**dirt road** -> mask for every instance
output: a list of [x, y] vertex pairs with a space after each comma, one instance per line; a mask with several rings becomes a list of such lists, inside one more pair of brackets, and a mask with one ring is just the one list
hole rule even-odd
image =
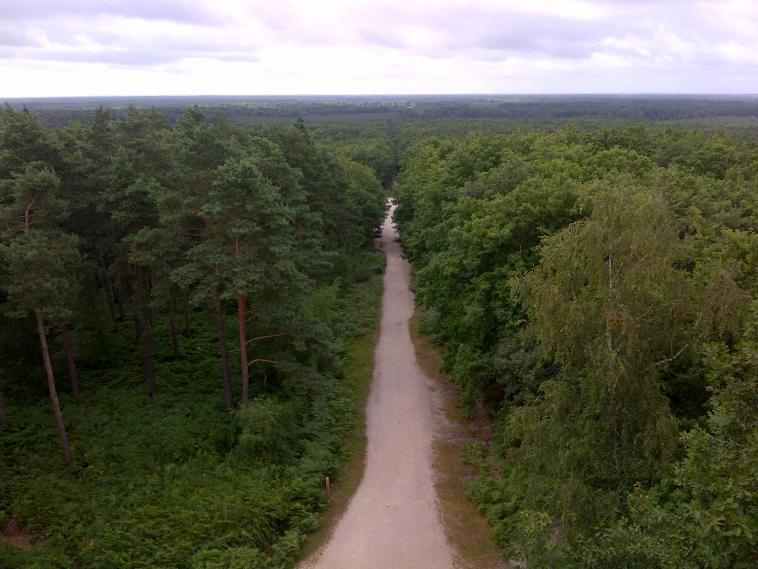
[[392, 240], [396, 234], [388, 218], [384, 225], [382, 243], [387, 258], [380, 335], [376, 349], [374, 375], [367, 407], [367, 460], [363, 479], [347, 510], [338, 523], [330, 540], [321, 552], [303, 564], [303, 569], [447, 569], [453, 568], [453, 553], [445, 537], [437, 504], [432, 467], [433, 405], [430, 391], [431, 381], [418, 367], [408, 325], [414, 310], [414, 301], [409, 289], [409, 264], [402, 259], [399, 245]]

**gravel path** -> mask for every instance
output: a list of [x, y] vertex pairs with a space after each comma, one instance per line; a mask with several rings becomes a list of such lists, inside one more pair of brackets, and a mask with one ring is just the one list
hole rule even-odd
[[419, 368], [409, 333], [409, 322], [414, 310], [414, 300], [409, 288], [409, 264], [402, 259], [399, 245], [392, 240], [396, 234], [389, 217], [383, 228], [382, 245], [387, 258], [387, 268], [385, 273], [380, 336], [376, 349], [374, 374], [367, 406], [367, 460], [363, 478], [343, 517], [339, 521], [330, 540], [322, 550], [302, 565], [303, 569], [447, 569], [453, 567], [453, 553], [446, 540], [437, 504], [432, 468], [433, 406], [430, 390], [431, 381]]

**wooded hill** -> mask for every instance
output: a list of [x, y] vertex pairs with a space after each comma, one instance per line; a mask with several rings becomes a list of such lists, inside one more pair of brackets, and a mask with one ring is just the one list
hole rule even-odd
[[285, 567], [295, 562], [303, 536], [318, 524], [317, 510], [325, 504], [324, 476], [335, 476], [344, 438], [354, 429], [356, 398], [342, 379], [342, 363], [349, 341], [373, 322], [384, 258], [371, 245], [372, 231], [385, 215], [385, 192], [371, 169], [317, 145], [303, 123], [251, 134], [189, 108], [172, 127], [161, 112], [130, 110], [123, 120], [112, 120], [106, 110], [98, 110], [91, 121], [48, 132], [30, 112], [5, 108], [0, 115], [0, 353], [0, 527], [24, 527], [22, 543], [35, 544], [28, 552], [0, 544], [2, 567]]
[[426, 140], [403, 156], [395, 214], [406, 253], [414, 266], [416, 298], [425, 309], [425, 326], [444, 350], [445, 367], [471, 410], [483, 401], [494, 418], [494, 441], [471, 446], [467, 458], [481, 470], [469, 493], [487, 516], [507, 558], [521, 560], [530, 568], [747, 568], [756, 566], [758, 439], [758, 149], [722, 134], [668, 129], [654, 132], [641, 127], [587, 133], [570, 127], [551, 133], [471, 136], [461, 141]]

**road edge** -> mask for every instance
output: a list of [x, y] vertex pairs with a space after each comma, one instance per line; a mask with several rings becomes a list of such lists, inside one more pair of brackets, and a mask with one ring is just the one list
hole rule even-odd
[[351, 341], [346, 353], [344, 368], [345, 381], [349, 383], [355, 396], [355, 405], [354, 410], [357, 419], [353, 433], [345, 439], [345, 458], [338, 470], [338, 479], [332, 482], [329, 503], [319, 514], [320, 524], [318, 528], [307, 536], [301, 547], [298, 566], [304, 569], [317, 561], [320, 554], [330, 540], [334, 530], [357, 490], [363, 478], [366, 464], [367, 438], [366, 427], [366, 409], [375, 366], [375, 349], [380, 336], [381, 308], [384, 289], [383, 278], [384, 269], [381, 274], [373, 275], [371, 286], [376, 287], [373, 311], [375, 321], [372, 328]]
[[458, 401], [458, 390], [442, 372], [442, 356], [429, 338], [421, 330], [422, 310], [417, 305], [409, 323], [410, 333], [418, 365], [431, 380], [435, 399], [437, 428], [433, 443], [432, 456], [435, 479], [435, 488], [439, 504], [439, 509], [446, 537], [454, 551], [456, 567], [460, 569], [498, 569], [509, 566], [493, 542], [489, 524], [467, 495], [469, 480], [477, 475], [476, 469], [464, 463], [463, 452], [466, 446], [489, 436], [490, 423], [488, 417], [479, 417], [475, 420], [467, 419]]

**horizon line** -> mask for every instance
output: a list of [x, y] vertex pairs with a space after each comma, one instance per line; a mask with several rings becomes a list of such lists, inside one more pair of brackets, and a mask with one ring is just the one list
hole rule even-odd
[[337, 94], [319, 93], [280, 93], [258, 94], [123, 94], [64, 95], [0, 96], [0, 101], [55, 99], [81, 99], [88, 98], [92, 99], [127, 98], [284, 98], [288, 97], [327, 98], [349, 97], [354, 98], [379, 97], [529, 97], [553, 97], [582, 96], [595, 97], [599, 96], [618, 97], [662, 96], [677, 97], [758, 97], [758, 92], [652, 92], [562, 92], [558, 93], [540, 92], [504, 92], [482, 93], [341, 93]]

